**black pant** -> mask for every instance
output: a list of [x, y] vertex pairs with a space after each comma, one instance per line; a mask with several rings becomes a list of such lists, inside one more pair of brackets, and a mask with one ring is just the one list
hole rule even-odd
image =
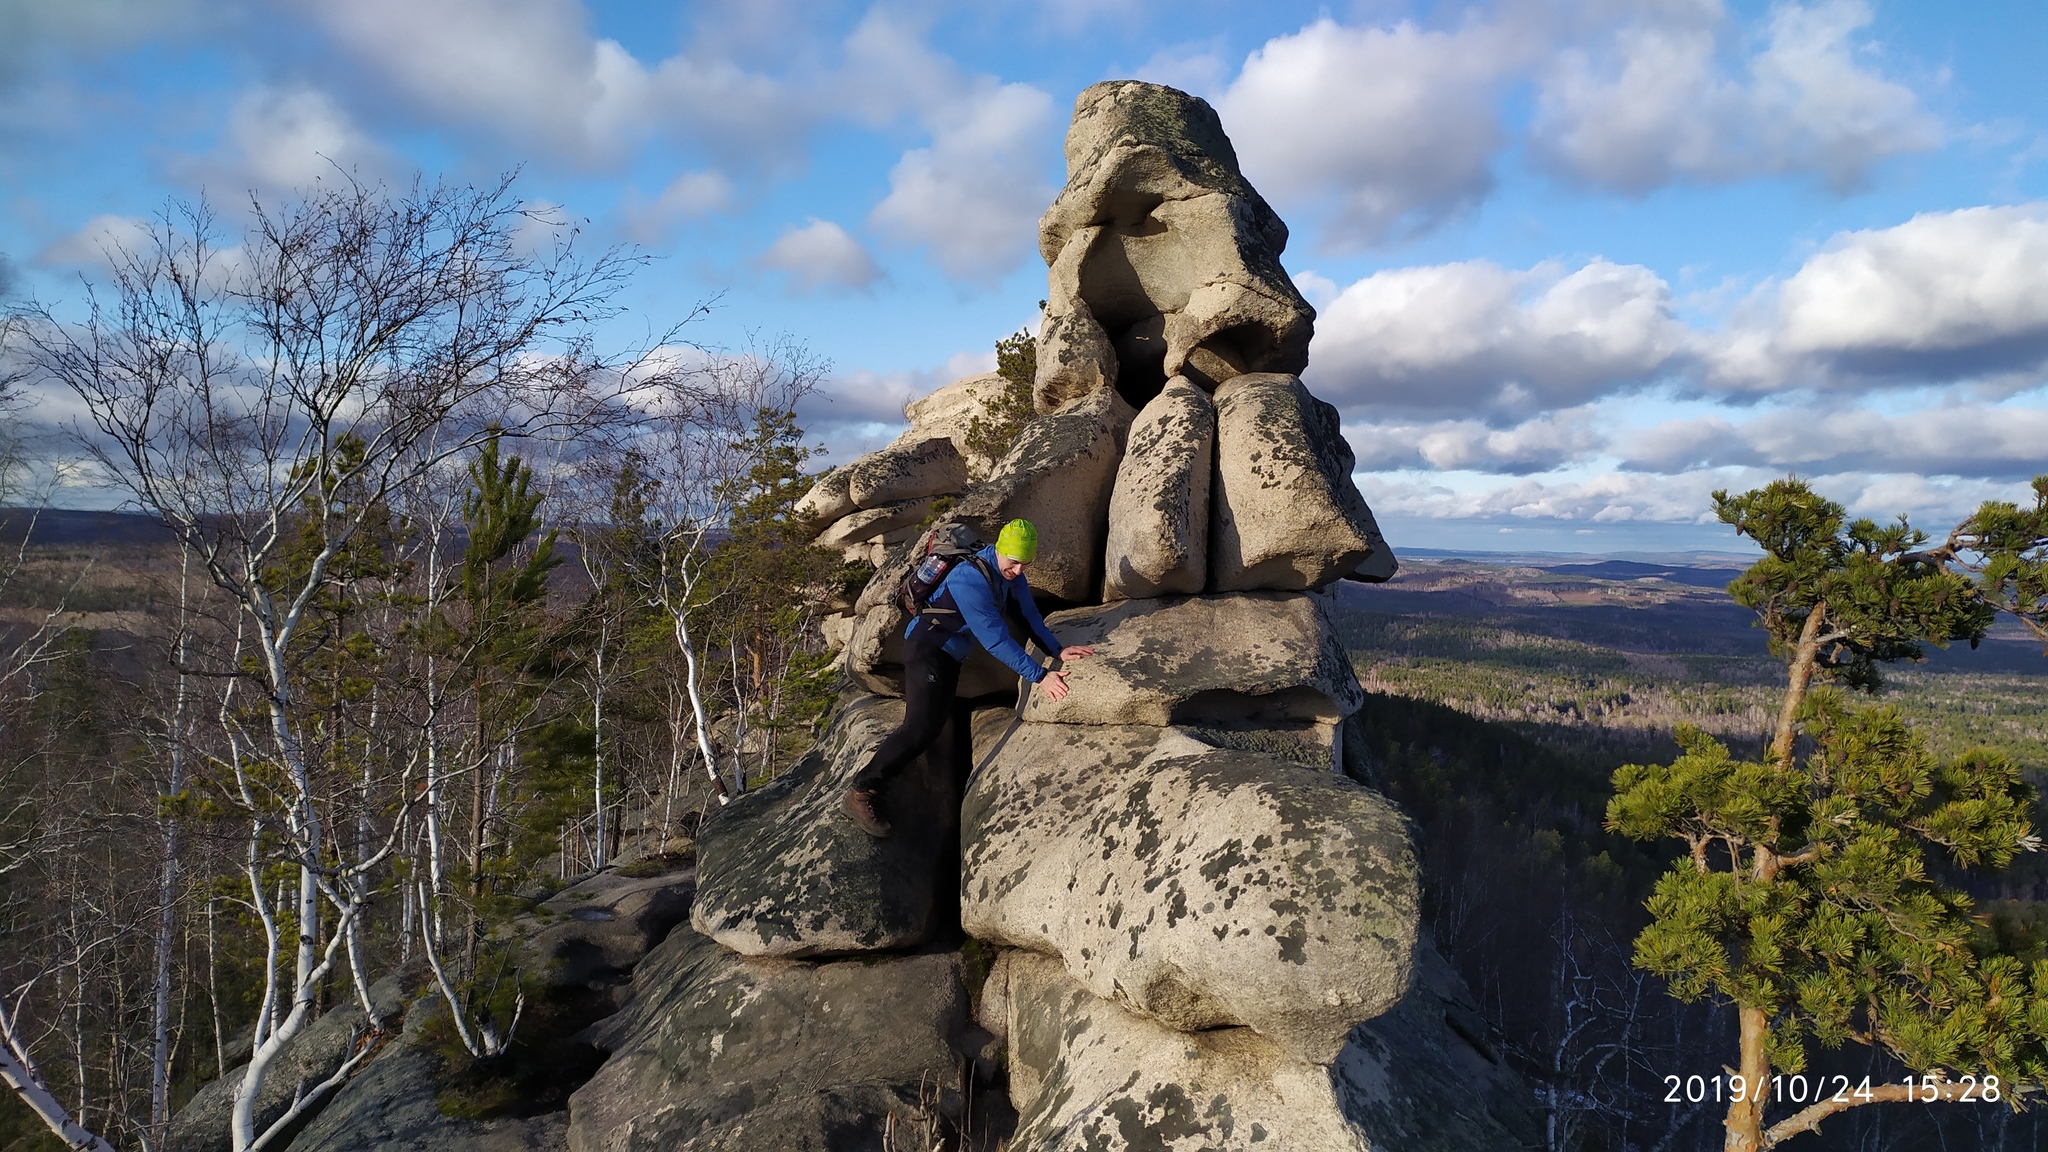
[[881, 793], [893, 777], [936, 742], [952, 717], [962, 664], [936, 645], [913, 640], [907, 644], [904, 684], [905, 715], [900, 725], [882, 740], [867, 765], [855, 777], [851, 787]]

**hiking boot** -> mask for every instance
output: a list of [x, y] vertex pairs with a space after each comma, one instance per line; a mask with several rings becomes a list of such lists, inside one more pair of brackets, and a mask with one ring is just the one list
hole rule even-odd
[[884, 838], [890, 835], [891, 825], [878, 814], [876, 805], [877, 797], [871, 790], [851, 789], [844, 795], [843, 808], [852, 821], [865, 832], [876, 838]]

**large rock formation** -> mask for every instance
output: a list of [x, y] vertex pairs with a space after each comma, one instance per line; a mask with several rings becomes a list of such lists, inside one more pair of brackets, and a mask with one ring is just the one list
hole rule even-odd
[[[1286, 230], [1242, 176], [1215, 114], [1204, 102], [1156, 85], [1111, 82], [1083, 92], [1067, 142], [1070, 182], [1040, 224], [1050, 286], [1035, 383], [1036, 417], [983, 480], [954, 492], [948, 516], [990, 537], [1017, 515], [1038, 523], [1042, 549], [1028, 576], [1041, 597], [1067, 605], [1047, 618], [1063, 642], [1097, 650], [1069, 666], [1066, 698], [1030, 693], [1012, 719], [1005, 696], [986, 701], [970, 731], [977, 768], [960, 814], [960, 926], [1001, 951], [983, 995], [982, 1024], [1006, 1039], [1004, 1075], [1020, 1118], [1013, 1149], [1518, 1148], [1521, 1116], [1513, 1078], [1446, 1021], [1456, 984], [1420, 940], [1418, 867], [1405, 817], [1359, 779], [1358, 681], [1317, 591], [1342, 578], [1387, 579], [1395, 562], [1354, 482], [1336, 411], [1301, 384], [1313, 317], [1278, 262]], [[699, 904], [698, 925], [748, 952], [851, 951], [847, 912], [819, 916], [827, 884], [749, 878], [749, 900]], [[717, 876], [758, 876], [773, 858], [838, 877], [852, 864], [827, 861], [817, 846], [842, 843], [819, 799], [837, 767], [749, 809], [747, 846], [704, 841], [706, 893]], [[925, 546], [923, 538], [889, 546], [846, 628], [845, 669], [864, 692], [896, 693], [906, 619], [892, 593]], [[884, 542], [850, 483], [830, 474], [806, 506], [840, 510], [820, 543]], [[984, 662], [963, 669], [963, 697], [1002, 693], [1008, 677]], [[942, 390], [919, 415], [957, 409], [973, 380]], [[871, 917], [899, 898], [927, 899], [911, 868]], [[874, 697], [854, 693], [847, 715], [884, 715]]]
[[[1418, 866], [1406, 819], [1364, 782], [1360, 686], [1318, 590], [1341, 578], [1386, 578], [1394, 561], [1355, 485], [1336, 413], [1300, 383], [1314, 317], [1278, 263], [1287, 232], [1243, 177], [1213, 109], [1167, 87], [1118, 81], [1082, 92], [1067, 143], [1069, 182], [1040, 225], [1051, 281], [1031, 420], [999, 458], [976, 457], [970, 432], [1004, 382], [973, 376], [911, 405], [902, 438], [822, 477], [795, 510], [817, 541], [877, 567], [872, 581], [829, 620], [848, 681], [818, 744], [783, 777], [704, 815], [694, 876], [642, 882], [609, 873], [545, 902], [523, 928], [528, 991], [545, 1000], [544, 1062], [484, 1116], [451, 1113], [446, 1033], [419, 973], [386, 990], [405, 1028], [291, 1145], [298, 1152], [378, 1147], [606, 1151], [935, 1147], [914, 1132], [986, 1125], [946, 1146], [1054, 1150], [1494, 1151], [1530, 1147], [1519, 1086], [1467, 1021], [1473, 1011], [1420, 930]], [[1038, 523], [1042, 552], [1028, 574], [1063, 642], [1097, 649], [1069, 667], [1070, 695], [1016, 697], [1015, 675], [980, 653], [962, 669], [961, 699], [944, 735], [884, 797], [895, 835], [870, 839], [840, 809], [848, 782], [899, 718], [905, 618], [894, 593], [943, 516], [992, 537], [1013, 516]], [[296, 1076], [334, 1067], [357, 1035], [346, 1008], [310, 1029], [288, 1061]], [[215, 1085], [193, 1107], [219, 1111], [229, 1089]]]

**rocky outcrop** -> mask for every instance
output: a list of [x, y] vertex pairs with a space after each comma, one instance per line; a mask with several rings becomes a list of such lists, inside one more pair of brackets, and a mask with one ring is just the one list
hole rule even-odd
[[973, 474], [985, 475], [995, 461], [978, 454], [970, 439], [975, 420], [988, 418], [990, 408], [1007, 386], [1005, 378], [996, 373], [986, 373], [959, 379], [907, 404], [903, 412], [911, 427], [898, 442], [912, 438], [946, 437], [952, 442]]
[[811, 487], [792, 509], [792, 518], [815, 531], [820, 531], [857, 509], [849, 490], [848, 469], [842, 466], [830, 469], [819, 475]]
[[1105, 606], [1055, 613], [1047, 622], [1065, 643], [1094, 646], [1096, 655], [1068, 667], [1069, 696], [1059, 702], [1034, 693], [1024, 714], [1029, 721], [1051, 723], [1163, 725], [1203, 721], [1318, 721], [1333, 724], [1358, 709], [1364, 697], [1348, 657], [1319, 599], [1305, 593], [1257, 593], [1253, 594], [1119, 601]]
[[1371, 513], [1350, 476], [1355, 460], [1342, 436], [1337, 410], [1311, 395], [1296, 377], [1280, 374], [1246, 374], [1217, 389], [1216, 475], [1213, 495], [1209, 587], [1214, 591], [1322, 587], [1348, 574], [1386, 547]]
[[1112, 391], [1080, 398], [1056, 412], [1031, 421], [987, 481], [971, 490], [956, 504], [952, 517], [980, 529], [983, 539], [993, 541], [1002, 524], [1015, 517], [1031, 520], [1039, 530], [1039, 557], [1030, 570], [1029, 583], [1040, 595], [1083, 604], [1097, 599], [1110, 500], [1134, 410]]
[[942, 435], [898, 443], [864, 456], [847, 467], [847, 492], [858, 509], [876, 509], [959, 490], [968, 480], [967, 464], [952, 440]]
[[875, 546], [886, 548], [903, 543], [917, 536], [931, 513], [934, 501], [927, 497], [906, 499], [857, 510], [841, 518], [816, 537], [817, 546], [847, 553], [849, 559], [869, 559]]
[[[297, 1093], [327, 1080], [371, 1033], [365, 1014], [352, 1002], [328, 1012], [310, 1024], [288, 1044], [268, 1069], [254, 1110], [256, 1131], [265, 1131], [289, 1110]], [[231, 1148], [230, 1117], [247, 1063], [242, 1064], [205, 1086], [173, 1117], [164, 1145], [173, 1152], [226, 1152]], [[410, 996], [418, 990], [418, 975], [388, 977], [371, 986], [369, 998], [388, 1027], [402, 1020]], [[245, 1035], [242, 1054], [249, 1052]], [[317, 1112], [304, 1117], [300, 1123], [310, 1120]]]
[[631, 872], [605, 871], [576, 883], [540, 903], [534, 914], [516, 925], [522, 944], [520, 970], [538, 985], [550, 989], [610, 990], [624, 986], [638, 962], [689, 916], [695, 885], [693, 868], [654, 871], [641, 875], [637, 866]]
[[[981, 772], [963, 810], [963, 926], [979, 938], [1059, 956], [1070, 974], [1095, 995], [1184, 1032], [1245, 1025], [1303, 1062], [1329, 1063], [1355, 1025], [1383, 1013], [1408, 990], [1418, 923], [1419, 877], [1406, 822], [1384, 798], [1333, 773], [1312, 771], [1256, 754], [1218, 750], [1171, 729], [1121, 729], [1101, 738], [1118, 753], [1084, 774], [1064, 770], [1079, 743], [1053, 726], [1029, 725]], [[1154, 746], [1136, 764], [1119, 765], [1149, 734]]]
[[901, 701], [859, 695], [843, 705], [817, 747], [792, 770], [768, 786], [708, 811], [698, 831], [698, 889], [690, 920], [697, 931], [746, 956], [811, 957], [913, 947], [926, 939], [932, 915], [935, 865], [954, 820], [952, 781], [937, 776], [927, 755], [891, 788], [889, 815], [901, 831], [880, 841], [857, 829], [840, 810], [842, 796], [879, 741], [902, 717]]
[[1202, 592], [1206, 581], [1210, 501], [1215, 435], [1214, 407], [1207, 394], [1185, 377], [1176, 377], [1136, 416], [1111, 497], [1103, 595], [1110, 600]]
[[1517, 1152], [1542, 1146], [1515, 1078], [1448, 1025], [1446, 1004], [1433, 981], [1418, 983], [1392, 1010], [1354, 1031], [1329, 1065], [1303, 1062], [1249, 1029], [1231, 1027], [1187, 1034], [1126, 1012], [1074, 981], [1057, 959], [1019, 951], [1001, 957], [982, 992], [980, 1022], [1007, 1042], [1011, 1098], [1021, 1117], [1009, 1147], [1014, 1152], [1049, 1152], [1073, 1148], [1118, 1152], [1256, 1152], [1266, 1148], [1304, 1152]]
[[1069, 182], [1039, 222], [1040, 249], [1050, 269], [1048, 302], [1039, 342], [1035, 400], [1040, 411], [1052, 411], [1080, 396], [1113, 385], [1136, 407], [1143, 407], [1170, 377], [1185, 375], [1208, 389], [1242, 372], [1300, 372], [1306, 364], [1314, 314], [1278, 261], [1288, 239], [1285, 225], [1243, 177], [1232, 146], [1208, 103], [1171, 88], [1129, 80], [1092, 85], [1080, 94], [1065, 145]]
[[295, 1152], [559, 1152], [567, 1146], [568, 1117], [564, 1111], [550, 1111], [534, 1117], [507, 1116], [480, 1120], [447, 1115], [438, 1099], [443, 1062], [419, 1031], [407, 1034], [391, 1053], [375, 1061], [350, 1081], [346, 1091], [312, 1121], [290, 1146]]
[[570, 1099], [568, 1145], [572, 1152], [752, 1152], [763, 1149], [828, 1152], [849, 1148], [879, 1148], [892, 1114], [906, 1121], [935, 1105], [958, 1117], [962, 1101], [961, 1056], [953, 1044], [966, 1028], [967, 1005], [957, 953], [936, 953], [823, 964], [741, 958], [697, 933], [681, 928], [641, 964], [633, 1006], [592, 1030], [592, 1039], [610, 1058]]

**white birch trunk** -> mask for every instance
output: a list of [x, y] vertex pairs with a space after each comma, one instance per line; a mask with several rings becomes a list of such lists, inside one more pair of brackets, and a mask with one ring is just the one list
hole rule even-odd
[[[152, 1015], [151, 1134], [159, 1141], [170, 1118], [169, 1097], [171, 958], [174, 907], [178, 878], [181, 828], [174, 808], [162, 818], [162, 870], [160, 875]], [[191, 548], [182, 545], [179, 608], [173, 654], [177, 670], [171, 721], [167, 738], [169, 765], [165, 796], [174, 799], [183, 789], [183, 760], [188, 681], [187, 671]]]

